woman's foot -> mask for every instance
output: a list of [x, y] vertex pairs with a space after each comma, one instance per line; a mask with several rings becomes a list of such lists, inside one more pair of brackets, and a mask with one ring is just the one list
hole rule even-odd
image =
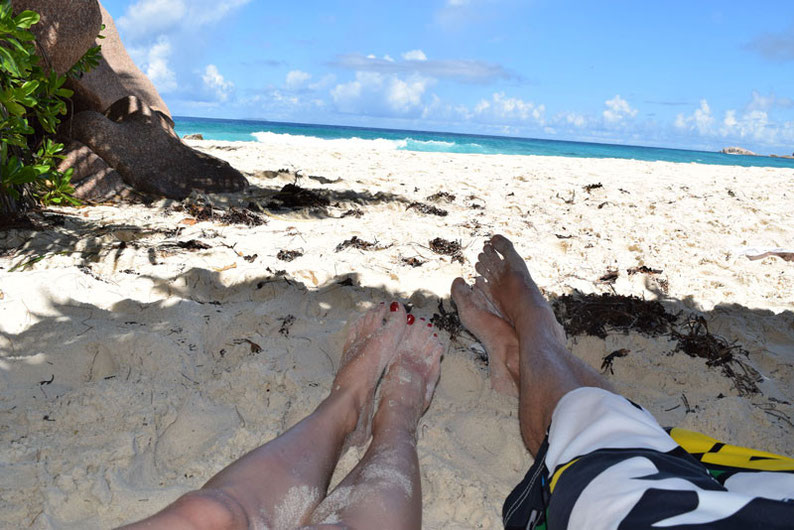
[[356, 415], [356, 427], [348, 436], [345, 442], [349, 445], [363, 445], [370, 437], [370, 427], [376, 387], [385, 369], [396, 355], [407, 326], [405, 310], [400, 302], [393, 302], [389, 305], [381, 304], [370, 310], [350, 326], [341, 359], [340, 365], [333, 383], [332, 394], [346, 394], [352, 397]]
[[518, 396], [519, 368], [519, 344], [515, 329], [502, 317], [483, 291], [483, 287], [477, 284], [472, 288], [461, 278], [456, 278], [451, 286], [451, 294], [461, 320], [464, 326], [475, 335], [485, 348], [489, 359], [488, 363], [492, 389], [511, 396]]
[[566, 342], [564, 329], [557, 321], [551, 307], [531, 277], [524, 261], [514, 248], [512, 243], [504, 236], [496, 235], [486, 242], [475, 266], [476, 271], [483, 277], [478, 279], [475, 285], [514, 328], [520, 337], [522, 330], [529, 329], [534, 334], [539, 333], [560, 343], [564, 346]]
[[373, 420], [373, 432], [381, 432], [385, 429], [400, 429], [414, 433], [419, 420], [429, 406], [433, 396], [440, 372], [440, 360], [443, 349], [432, 324], [417, 320], [409, 324], [400, 344], [398, 353], [383, 379], [381, 386], [379, 408]]

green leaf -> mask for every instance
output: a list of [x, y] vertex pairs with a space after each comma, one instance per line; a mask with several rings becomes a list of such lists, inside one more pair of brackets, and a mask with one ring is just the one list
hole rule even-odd
[[15, 60], [10, 51], [4, 47], [0, 46], [0, 68], [7, 71], [11, 74], [16, 77], [21, 77], [21, 73], [20, 73]]
[[10, 101], [6, 101], [4, 105], [10, 114], [17, 116], [24, 116], [26, 113], [26, 108], [19, 104], [14, 101], [8, 100]]
[[40, 85], [39, 81], [35, 80], [29, 80], [22, 85], [21, 90], [25, 95], [30, 95], [38, 89]]
[[40, 21], [40, 15], [32, 11], [27, 10], [20, 13], [14, 20], [15, 23], [18, 28], [27, 29], [36, 24]]

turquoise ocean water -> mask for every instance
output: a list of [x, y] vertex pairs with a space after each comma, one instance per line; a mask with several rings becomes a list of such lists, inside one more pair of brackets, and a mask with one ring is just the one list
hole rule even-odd
[[558, 156], [592, 158], [615, 158], [684, 163], [695, 162], [705, 164], [794, 168], [794, 160], [790, 159], [722, 154], [723, 153], [661, 148], [494, 136], [401, 130], [243, 120], [230, 120], [182, 117], [175, 117], [176, 131], [180, 136], [200, 132], [207, 140], [240, 141], [274, 140], [274, 135], [286, 135], [334, 140], [372, 141], [389, 148], [414, 151], [461, 153]]

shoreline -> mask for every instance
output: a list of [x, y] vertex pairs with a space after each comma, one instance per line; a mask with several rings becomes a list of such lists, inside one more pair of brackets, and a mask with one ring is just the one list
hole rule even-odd
[[[155, 512], [184, 492], [200, 486], [224, 465], [296, 423], [327, 394], [341, 351], [346, 323], [380, 300], [395, 298], [412, 305], [414, 314], [428, 318], [450, 309], [448, 288], [457, 275], [471, 280], [481, 243], [492, 232], [511, 237], [539, 285], [553, 298], [570, 293], [624, 295], [661, 301], [667, 311], [703, 315], [713, 333], [748, 350], [747, 364], [762, 377], [757, 394], [743, 395], [719, 369], [677, 351], [670, 337], [609, 330], [606, 337], [569, 336], [568, 347], [598, 371], [611, 351], [630, 350], [605, 372], [618, 391], [649, 409], [662, 424], [701, 431], [723, 441], [792, 456], [794, 446], [794, 325], [792, 264], [774, 256], [751, 262], [738, 249], [790, 247], [794, 215], [785, 198], [794, 196], [794, 169], [516, 155], [470, 156], [289, 143], [189, 141], [191, 145], [226, 160], [250, 177], [250, 191], [178, 201], [52, 209], [44, 215], [47, 231], [15, 230], [0, 234], [0, 462], [0, 514], [14, 526], [86, 528], [115, 526]], [[519, 435], [515, 400], [491, 392], [481, 348], [464, 332], [454, 339], [440, 332], [447, 345], [437, 395], [419, 427], [425, 529], [499, 527], [502, 500], [523, 476], [531, 461]], [[329, 200], [329, 206], [293, 209], [269, 207], [297, 170], [302, 170], [299, 186]], [[209, 200], [219, 213], [238, 207], [265, 220], [256, 226], [198, 219], [191, 205]], [[460, 259], [431, 250], [434, 237], [461, 244]], [[354, 466], [358, 452], [343, 456], [332, 483]], [[427, 214], [410, 205], [418, 202], [448, 212], [444, 215]], [[336, 248], [355, 237], [375, 246]], [[303, 253], [290, 261], [278, 258], [281, 250]], [[23, 271], [8, 272], [13, 266], [32, 261]]]

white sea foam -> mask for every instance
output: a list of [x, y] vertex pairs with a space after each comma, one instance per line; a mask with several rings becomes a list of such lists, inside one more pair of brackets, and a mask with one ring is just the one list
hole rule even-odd
[[340, 149], [352, 148], [356, 149], [381, 150], [394, 150], [407, 147], [407, 139], [398, 140], [378, 139], [347, 138], [341, 139], [324, 139], [305, 135], [279, 134], [271, 132], [264, 131], [251, 133], [251, 135], [259, 142], [275, 145], [336, 147]]

